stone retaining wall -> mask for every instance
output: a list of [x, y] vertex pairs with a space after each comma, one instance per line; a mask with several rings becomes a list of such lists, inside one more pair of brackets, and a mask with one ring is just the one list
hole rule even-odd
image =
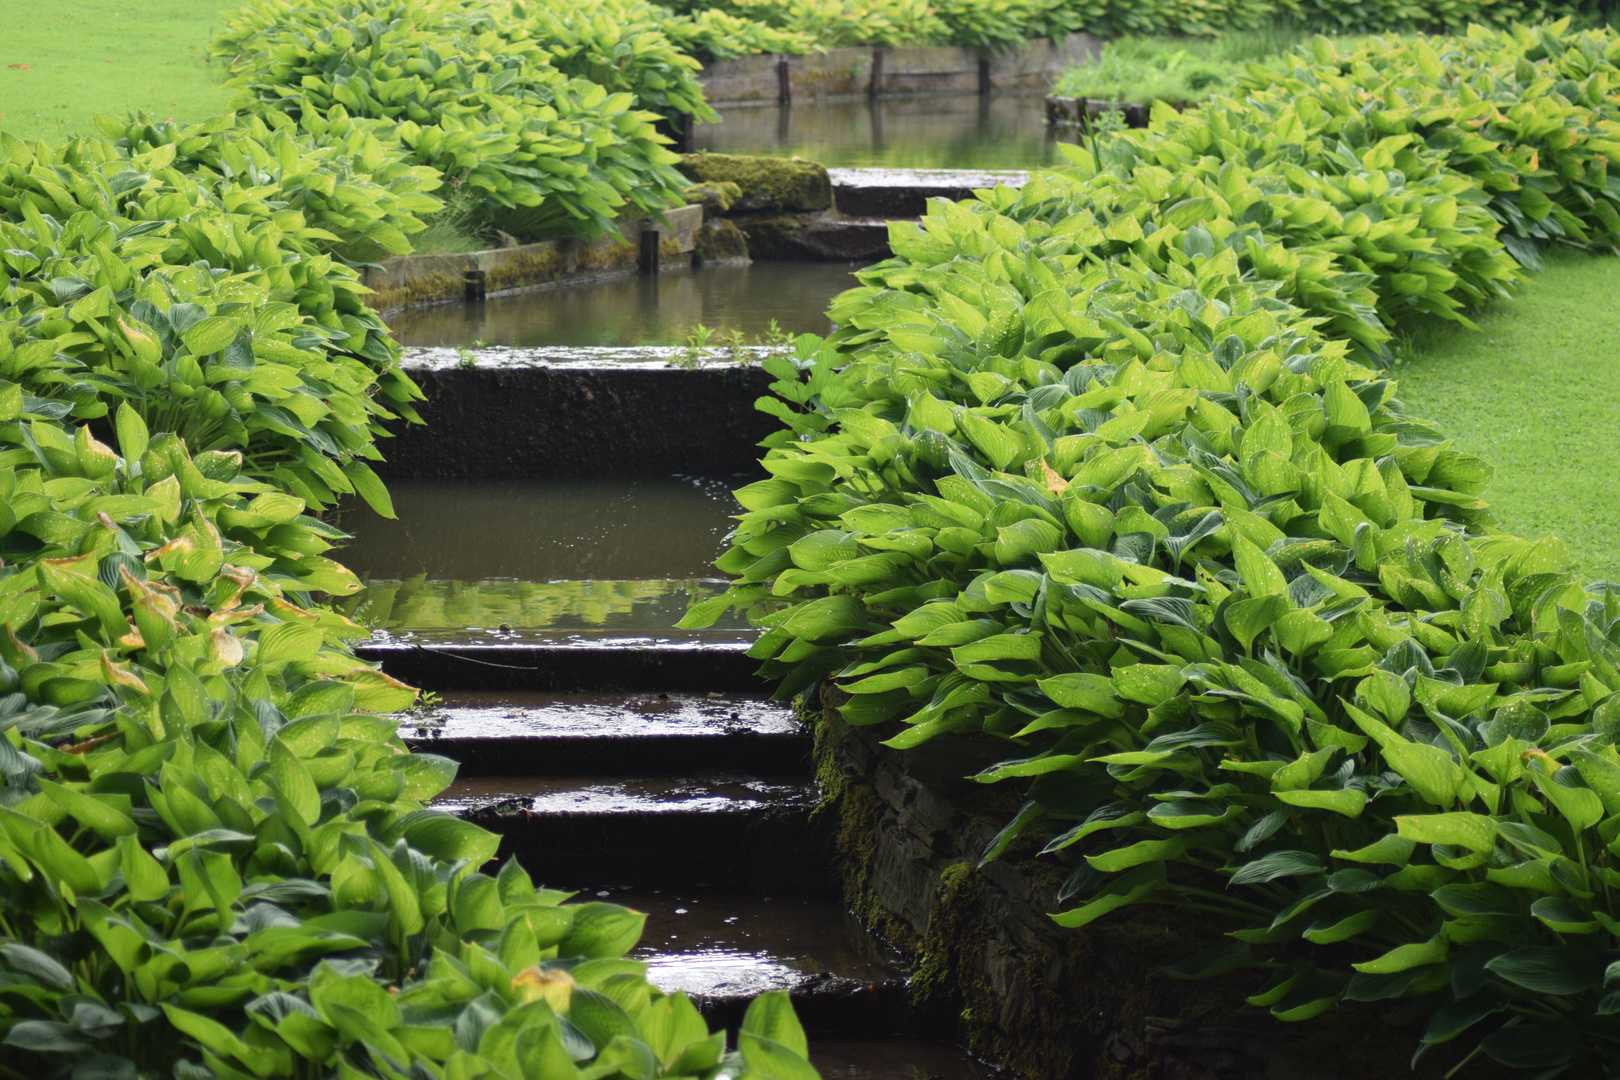
[[1047, 916], [1062, 907], [1055, 893], [1078, 857], [1036, 857], [1043, 838], [1017, 840], [1002, 857], [978, 869], [978, 859], [1021, 804], [1013, 784], [979, 785], [965, 778], [1017, 752], [1013, 745], [986, 737], [940, 737], [903, 752], [880, 745], [903, 725], [852, 729], [830, 709], [817, 720], [817, 773], [833, 796], [825, 808], [846, 900], [869, 927], [911, 956], [917, 964], [912, 993], [918, 1010], [949, 1019], [970, 1049], [1030, 1080], [1360, 1080], [1372, 1077], [1439, 1077], [1443, 1069], [1431, 1054], [1414, 1071], [1408, 1066], [1418, 1032], [1387, 1026], [1377, 1005], [1362, 1005], [1297, 1024], [1283, 1024], [1243, 1002], [1269, 978], [1269, 970], [1248, 970], [1194, 983], [1165, 976], [1163, 966], [1222, 943], [1221, 927], [1188, 911], [1145, 905], [1114, 913], [1082, 930], [1064, 930]]
[[621, 224], [622, 238], [605, 237], [590, 243], [567, 239], [452, 255], [418, 254], [392, 257], [362, 273], [362, 282], [371, 289], [370, 306], [385, 316], [408, 307], [460, 301], [466, 297], [468, 272], [481, 272], [485, 296], [560, 280], [579, 280], [631, 272], [637, 268], [641, 233], [652, 230], [660, 232], [662, 256], [671, 257], [691, 253], [704, 216], [700, 206], [687, 206], [665, 211], [665, 223], [651, 217]]
[[872, 96], [920, 94], [958, 94], [1046, 91], [1065, 68], [1096, 59], [1101, 40], [1084, 33], [1069, 35], [1061, 41], [1038, 39], [1001, 54], [953, 46], [890, 48], [843, 48], [806, 56], [760, 55], [711, 63], [700, 74], [708, 101], [715, 105], [764, 104]]

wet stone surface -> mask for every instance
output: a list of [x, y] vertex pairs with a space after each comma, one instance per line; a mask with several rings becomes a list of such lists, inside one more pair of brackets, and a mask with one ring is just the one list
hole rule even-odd
[[689, 777], [487, 777], [459, 778], [433, 802], [437, 809], [483, 815], [520, 814], [542, 815], [717, 814], [760, 811], [781, 807], [809, 807], [817, 798], [813, 781], [791, 782], [736, 775], [713, 774]]
[[761, 734], [794, 734], [800, 727], [790, 707], [740, 695], [578, 693], [554, 695], [464, 692], [446, 695], [439, 706], [401, 726], [400, 735], [410, 738], [477, 739], [520, 738], [606, 738], [668, 736], [708, 736], [738, 733]]
[[904, 979], [906, 972], [899, 955], [878, 944], [838, 903], [826, 900], [764, 896], [726, 890], [680, 890], [644, 891], [615, 889], [589, 891], [579, 899], [603, 899], [648, 913], [646, 930], [630, 958], [649, 962], [649, 980], [666, 991], [683, 990], [692, 996], [752, 997], [769, 990], [800, 988], [812, 982], [838, 978], [866, 985]]

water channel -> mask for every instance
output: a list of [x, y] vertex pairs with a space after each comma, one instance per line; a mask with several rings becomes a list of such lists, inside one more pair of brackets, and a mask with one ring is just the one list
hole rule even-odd
[[[436, 803], [502, 834], [501, 859], [514, 854], [544, 883], [647, 912], [646, 931], [634, 954], [657, 986], [689, 993], [713, 1023], [734, 1027], [748, 999], [765, 990], [788, 989], [811, 1036], [812, 1059], [827, 1080], [984, 1080], [998, 1074], [952, 1047], [922, 1039], [909, 1014], [906, 961], [848, 914], [825, 865], [811, 867], [810, 816], [821, 798], [812, 770], [810, 738], [790, 708], [762, 698], [762, 683], [661, 690], [601, 684], [586, 670], [541, 688], [492, 691], [479, 665], [512, 666], [467, 655], [466, 665], [400, 733], [414, 745], [460, 761], [459, 777]], [[759, 632], [736, 613], [700, 633], [673, 628], [689, 605], [727, 586], [713, 566], [738, 510], [729, 492], [755, 476], [686, 476], [672, 459], [639, 476], [495, 480], [389, 480], [396, 520], [350, 505], [337, 522], [354, 535], [342, 557], [367, 585], [345, 608], [388, 647], [523, 649], [743, 650]], [[827, 308], [834, 295], [856, 284], [849, 263], [754, 263], [629, 276], [402, 313], [390, 325], [407, 347], [566, 349], [584, 359], [632, 346], [684, 346], [709, 327], [722, 345], [779, 333], [828, 332]], [[1055, 142], [1030, 99], [965, 98], [727, 111], [724, 124], [699, 129], [699, 146], [733, 152], [799, 154], [839, 166], [1026, 168], [1054, 160]]]
[[774, 330], [787, 333], [828, 333], [833, 328], [825, 313], [835, 295], [858, 285], [850, 263], [756, 262], [745, 265], [714, 265], [666, 270], [656, 275], [626, 275], [587, 285], [568, 285], [515, 293], [464, 305], [443, 305], [399, 313], [389, 322], [397, 338], [408, 347], [467, 347], [477, 343], [525, 348], [541, 346], [595, 347], [687, 344], [700, 325], [714, 331], [711, 343], [719, 346], [738, 333], [751, 342], [767, 338]]

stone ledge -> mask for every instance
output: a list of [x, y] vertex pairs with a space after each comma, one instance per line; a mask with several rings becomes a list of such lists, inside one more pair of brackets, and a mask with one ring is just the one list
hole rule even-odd
[[483, 273], [486, 296], [561, 280], [582, 280], [630, 272], [637, 266], [641, 233], [654, 229], [661, 233], [661, 253], [670, 256], [692, 252], [703, 217], [702, 206], [685, 206], [665, 211], [665, 222], [649, 217], [621, 224], [622, 238], [605, 237], [589, 243], [570, 238], [460, 254], [416, 254], [390, 257], [378, 267], [367, 267], [362, 273], [362, 283], [374, 291], [368, 299], [373, 308], [385, 316], [410, 307], [462, 301], [466, 294], [465, 276], [470, 270]]

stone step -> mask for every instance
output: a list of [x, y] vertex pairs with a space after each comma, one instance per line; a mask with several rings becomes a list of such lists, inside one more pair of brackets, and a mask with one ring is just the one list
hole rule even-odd
[[655, 643], [610, 641], [540, 644], [501, 641], [499, 635], [486, 634], [438, 639], [397, 640], [375, 639], [354, 649], [360, 659], [381, 664], [385, 672], [412, 685], [442, 693], [466, 690], [560, 692], [611, 690], [698, 693], [725, 692], [764, 692], [768, 686], [756, 673], [760, 663], [746, 655], [746, 642], [664, 641]]
[[659, 775], [706, 770], [734, 770], [761, 776], [809, 776], [813, 739], [803, 732], [791, 708], [752, 697], [730, 694], [639, 693], [507, 694], [486, 691], [451, 694], [432, 707], [412, 713], [399, 732], [411, 747], [452, 758], [460, 763], [463, 778], [514, 775], [576, 776], [611, 772], [622, 775]]
[[835, 203], [840, 213], [850, 218], [879, 219], [916, 219], [924, 215], [929, 198], [960, 200], [971, 198], [975, 190], [1003, 185], [1018, 188], [1028, 182], [1029, 173], [1022, 171], [980, 170], [921, 170], [862, 168], [837, 168], [828, 170], [834, 191]]
[[649, 980], [666, 991], [684, 990], [715, 1025], [736, 1029], [750, 1001], [762, 992], [788, 991], [805, 1026], [811, 1033], [888, 1035], [907, 1024], [906, 968], [900, 956], [871, 937], [838, 901], [722, 890], [673, 889], [659, 891], [604, 889], [580, 897], [607, 900], [648, 913], [643, 939], [629, 957], [647, 962]]
[[665, 353], [683, 360], [621, 363], [601, 351], [592, 359], [538, 362], [532, 354], [557, 355], [557, 350], [476, 350], [463, 357], [453, 349], [415, 352], [407, 372], [427, 395], [418, 408], [425, 425], [397, 423], [378, 471], [385, 479], [522, 478], [667, 475], [672, 468], [707, 477], [758, 471], [759, 441], [780, 428], [782, 422], [753, 408], [774, 378], [757, 365], [723, 362], [686, 369], [682, 349]]
[[582, 883], [609, 881], [627, 887], [712, 886], [814, 893], [829, 887], [823, 861], [810, 841], [809, 818], [818, 798], [813, 781], [718, 773], [679, 776], [517, 777], [461, 777], [434, 802], [437, 807], [463, 816], [502, 836], [498, 859], [516, 856], [537, 881], [556, 888], [577, 888]]

